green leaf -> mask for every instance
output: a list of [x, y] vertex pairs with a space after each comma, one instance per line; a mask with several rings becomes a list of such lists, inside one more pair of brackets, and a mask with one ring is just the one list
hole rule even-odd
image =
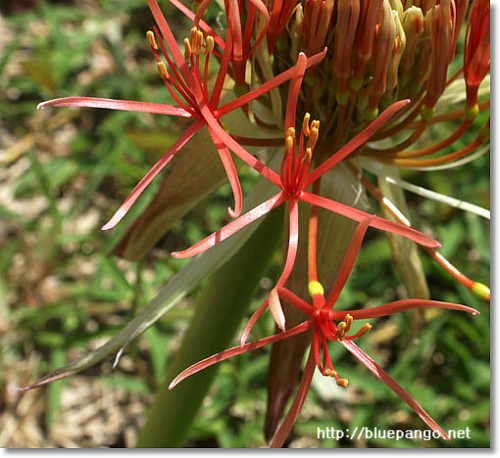
[[[135, 338], [140, 335], [157, 321], [170, 309], [189, 293], [210, 273], [214, 272], [228, 261], [250, 237], [263, 221], [260, 219], [239, 231], [229, 239], [196, 257], [191, 261], [177, 274], [169, 282], [125, 327], [106, 343], [78, 359], [50, 373], [25, 389], [31, 389], [74, 374], [99, 362], [119, 350], [115, 364], [128, 344]], [[270, 196], [273, 191], [273, 185], [262, 177], [257, 183], [251, 193], [246, 200], [245, 208], [251, 208]]]

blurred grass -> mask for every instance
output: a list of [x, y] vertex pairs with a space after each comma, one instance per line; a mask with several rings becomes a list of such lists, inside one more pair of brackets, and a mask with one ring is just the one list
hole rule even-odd
[[[22, 386], [115, 333], [184, 263], [166, 256], [173, 247], [187, 246], [221, 225], [232, 199], [226, 185], [203, 207], [197, 209], [168, 233], [139, 265], [106, 256], [123, 234], [126, 222], [108, 235], [98, 231], [138, 180], [184, 128], [183, 122], [166, 117], [86, 109], [35, 110], [36, 104], [48, 98], [78, 95], [170, 102], [159, 80], [143, 34], [153, 23], [144, 0], [71, 1], [37, 2], [39, 6], [0, 17], [0, 164], [2, 171], [0, 186], [0, 423], [16, 422], [18, 433], [0, 435], [0, 446], [60, 445], [65, 443], [52, 432], [62, 414], [64, 380], [34, 393], [35, 407], [26, 413], [14, 386]], [[454, 312], [429, 312], [418, 334], [410, 336], [410, 313], [373, 321], [374, 331], [359, 344], [426, 408], [445, 429], [471, 429], [471, 438], [447, 443], [440, 442], [367, 440], [351, 441], [316, 440], [316, 427], [399, 429], [423, 429], [423, 424], [399, 399], [336, 346], [331, 347], [337, 370], [351, 379], [351, 387], [345, 394], [327, 386], [327, 396], [315, 383], [296, 426], [290, 445], [321, 447], [430, 447], [489, 447], [489, 308], [438, 268], [428, 257], [422, 255], [433, 299], [463, 303], [478, 308], [482, 314], [474, 318]], [[268, 352], [264, 349], [225, 362], [190, 433], [189, 446], [249, 447], [265, 445], [262, 430], [266, 399], [265, 389]], [[128, 399], [146, 405], [165, 374], [166, 365], [178, 349], [179, 337], [191, 314], [196, 295], [170, 312], [132, 346], [116, 371], [109, 375], [109, 361], [84, 373], [85, 378], [131, 395]], [[432, 231], [443, 244], [443, 253], [474, 279], [489, 284], [489, 226], [483, 219], [416, 196], [407, 196], [416, 228]], [[380, 304], [405, 296], [393, 267], [388, 245], [384, 239], [370, 235], [339, 305], [344, 308]], [[472, 163], [445, 173], [412, 174], [406, 179], [437, 191], [489, 207], [489, 157], [485, 155]], [[119, 431], [110, 442], [103, 443], [74, 439], [79, 446], [132, 446], [135, 436]], [[130, 213], [129, 222], [142, 210], [158, 184], [154, 183]], [[273, 333], [272, 322], [264, 320], [255, 328], [254, 339]], [[121, 407], [135, 432], [143, 421]], [[27, 414], [35, 419], [37, 435], [24, 427]], [[254, 309], [272, 282], [263, 278], [260, 297], [255, 298]], [[163, 9], [182, 28], [178, 15], [164, 2]], [[273, 279], [279, 272], [279, 256], [268, 275]], [[251, 177], [243, 175], [243, 188], [251, 186]]]

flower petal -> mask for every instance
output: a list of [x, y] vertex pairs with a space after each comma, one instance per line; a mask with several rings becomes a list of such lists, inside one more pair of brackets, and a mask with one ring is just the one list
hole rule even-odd
[[295, 261], [298, 249], [299, 229], [298, 201], [289, 199], [288, 201], [289, 209], [289, 237], [287, 253], [284, 267], [279, 279], [278, 278], [277, 286], [283, 286], [288, 279], [292, 271]]
[[175, 252], [171, 253], [172, 256], [178, 258], [185, 258], [193, 256], [209, 249], [210, 248], [223, 241], [244, 227], [266, 214], [274, 208], [275, 208], [282, 204], [285, 200], [280, 192], [263, 203], [229, 223], [225, 226], [196, 244], [189, 248], [180, 252]]
[[217, 137], [209, 127], [209, 131], [216, 147], [232, 190], [235, 202], [234, 209], [228, 208], [229, 215], [234, 218], [240, 215], [242, 207], [242, 192], [238, 176], [236, 171], [235, 166], [228, 149]]
[[309, 354], [304, 372], [295, 397], [293, 402], [284, 420], [280, 426], [271, 444], [271, 448], [281, 448], [289, 434], [296, 420], [305, 401], [308, 391], [310, 387], [315, 368], [315, 360], [313, 351], [311, 350]]
[[[440, 248], [441, 244], [430, 237], [416, 230], [388, 220], [379, 217], [375, 217], [369, 225], [378, 229], [400, 235], [412, 240], [421, 245], [433, 248]], [[299, 200], [324, 208], [356, 221], [360, 222], [371, 215], [360, 210], [320, 196], [304, 191], [300, 195]]]
[[312, 316], [315, 310], [315, 308], [300, 298], [292, 292], [286, 288], [282, 287], [277, 287], [278, 294], [287, 302], [310, 316]]
[[406, 299], [388, 303], [383, 305], [364, 309], [340, 311], [336, 310], [330, 311], [330, 315], [333, 320], [343, 320], [346, 314], [350, 314], [355, 319], [367, 319], [386, 316], [408, 310], [420, 308], [438, 308], [462, 311], [476, 315], [480, 313], [478, 310], [464, 305], [446, 302], [420, 299]]
[[365, 353], [354, 343], [352, 341], [344, 340], [339, 342], [358, 359], [363, 364], [378, 378], [390, 388], [413, 409], [416, 414], [434, 431], [438, 431], [443, 439], [450, 440], [446, 433], [439, 426], [408, 392], [404, 389]]
[[169, 105], [123, 100], [119, 100], [103, 98], [85, 97], [66, 97], [64, 98], [58, 98], [43, 102], [37, 105], [37, 109], [42, 109], [48, 106], [59, 107], [80, 107], [97, 108], [128, 111], [170, 115], [185, 117], [193, 117], [190, 113], [180, 107]]
[[[198, 24], [200, 29], [206, 34], [212, 36], [221, 49], [224, 50], [225, 44], [222, 38], [202, 19], [200, 19]], [[194, 21], [196, 14], [188, 8], [179, 1], [177, 0], [169, 0], [174, 6], [186, 16], [193, 21]]]
[[273, 288], [269, 295], [268, 301], [269, 309], [274, 320], [279, 329], [283, 332], [287, 331], [285, 325], [286, 325], [285, 318], [280, 301], [278, 293], [276, 288]]
[[125, 200], [112, 217], [101, 229], [104, 230], [108, 230], [114, 227], [126, 214], [144, 190], [150, 183], [175, 155], [193, 136], [204, 124], [200, 121], [195, 121], [179, 138], [172, 146], [148, 172], [139, 182]]
[[[244, 105], [257, 98], [265, 93], [289, 80], [297, 74], [297, 63], [296, 65], [280, 74], [249, 92], [226, 104], [220, 107], [216, 112], [217, 118]], [[313, 66], [320, 62], [326, 54], [327, 47], [322, 52], [308, 58], [307, 61], [306, 68]]]
[[169, 389], [172, 389], [183, 380], [196, 373], [219, 362], [240, 354], [256, 349], [260, 348], [268, 344], [305, 332], [313, 326], [312, 320], [308, 320], [285, 332], [273, 335], [244, 345], [231, 348], [218, 353], [194, 364], [182, 372], [173, 380], [169, 386]]
[[355, 151], [370, 139], [369, 138], [377, 132], [395, 113], [408, 104], [411, 100], [403, 100], [394, 103], [384, 111], [362, 131], [328, 159], [314, 170], [310, 172], [306, 180], [304, 188], [306, 188], [315, 181], [322, 175]]
[[367, 230], [369, 226], [372, 222], [375, 216], [370, 216], [365, 219], [359, 224], [354, 233], [345, 256], [341, 267], [334, 284], [326, 301], [322, 308], [333, 308], [351, 272], [358, 253]]
[[[235, 154], [244, 162], [277, 186], [280, 187], [281, 183], [279, 175], [275, 172], [260, 162], [260, 161], [247, 151], [224, 130], [205, 103], [204, 104], [200, 98], [200, 110], [205, 120], [216, 136]], [[197, 98], [201, 96], [201, 94], [197, 94]]]

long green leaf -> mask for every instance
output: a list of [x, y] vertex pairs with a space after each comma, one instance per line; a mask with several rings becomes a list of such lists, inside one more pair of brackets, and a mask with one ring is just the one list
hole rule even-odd
[[[177, 274], [171, 280], [127, 325], [105, 344], [90, 352], [78, 359], [50, 373], [25, 389], [31, 389], [74, 374], [99, 362], [118, 351], [115, 363], [116, 365], [122, 353], [129, 342], [141, 334], [159, 319], [170, 309], [195, 288], [209, 273], [213, 273], [231, 258], [248, 239], [263, 221], [257, 220], [234, 235], [229, 239], [195, 258], [189, 263]], [[274, 190], [273, 185], [261, 177], [246, 200], [244, 207], [251, 208], [271, 196]]]

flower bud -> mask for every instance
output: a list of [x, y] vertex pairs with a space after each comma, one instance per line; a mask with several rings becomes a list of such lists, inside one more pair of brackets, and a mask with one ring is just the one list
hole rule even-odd
[[410, 81], [411, 72], [414, 67], [417, 56], [418, 47], [423, 33], [424, 23], [424, 16], [421, 9], [414, 6], [412, 6], [403, 13], [402, 25], [406, 39], [406, 44], [400, 64], [400, 71], [401, 85], [404, 86]]
[[398, 72], [401, 60], [406, 47], [406, 36], [399, 15], [393, 10], [393, 14], [396, 32], [387, 74], [386, 91], [387, 96], [391, 96], [398, 83]]
[[372, 58], [372, 68], [373, 78], [369, 86], [369, 94], [370, 92], [369, 105], [370, 109], [373, 110], [377, 107], [381, 97], [385, 93], [388, 69], [396, 35], [396, 27], [393, 14], [390, 5], [389, 0], [383, 0], [383, 5], [380, 20], [377, 24], [374, 39], [374, 50]]
[[418, 93], [420, 89], [425, 82], [430, 72], [431, 64], [429, 57], [431, 53], [431, 34], [432, 14], [432, 10], [429, 10], [424, 17], [424, 23], [421, 36], [419, 42], [418, 52], [410, 78], [410, 94], [414, 94]]
[[472, 106], [476, 104], [478, 87], [488, 72], [490, 67], [490, 5], [488, 0], [475, 0], [472, 5], [467, 24], [464, 53], [464, 77], [466, 82], [467, 92], [467, 105]]
[[333, 0], [306, 0], [304, 7], [304, 14], [302, 34], [303, 34], [303, 44], [307, 55], [312, 55], [318, 53], [325, 47], [327, 34], [328, 34], [334, 4]]
[[382, 7], [383, 0], [361, 0], [361, 13], [359, 23], [358, 32], [356, 37], [354, 49], [355, 65], [354, 76], [358, 79], [362, 79], [368, 62], [372, 55], [373, 45], [376, 25], [379, 19]]
[[[338, 99], [344, 100], [347, 96], [348, 82], [352, 69], [352, 58], [354, 42], [356, 35], [360, 12], [360, 0], [338, 0], [337, 7], [337, 22], [335, 30], [335, 50], [333, 64], [333, 71], [336, 81]], [[346, 99], [344, 105], [348, 102]]]
[[440, 4], [435, 6], [432, 11], [431, 26], [431, 69], [428, 80], [426, 97], [424, 103], [429, 108], [434, 107], [438, 99], [444, 91], [446, 85], [448, 64], [449, 64], [454, 53], [452, 47], [453, 42], [455, 21], [453, 0], [441, 0]]

